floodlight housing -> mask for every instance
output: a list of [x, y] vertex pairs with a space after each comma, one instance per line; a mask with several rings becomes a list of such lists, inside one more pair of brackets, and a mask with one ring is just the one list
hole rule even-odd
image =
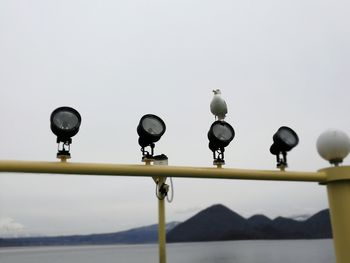
[[[277, 167], [282, 168], [287, 167], [287, 157], [286, 159], [287, 152], [294, 148], [294, 147], [298, 145], [299, 141], [299, 140], [298, 136], [295, 131], [290, 128], [286, 126], [281, 126], [273, 136], [273, 141], [274, 141], [270, 148], [270, 150], [271, 154], [276, 155], [277, 161]], [[282, 154], [282, 159], [281, 157]]]
[[[162, 137], [166, 130], [166, 126], [163, 120], [159, 117], [153, 114], [146, 114], [141, 118], [137, 127], [137, 132], [139, 136], [139, 137], [138, 141], [144, 156], [146, 155], [150, 157], [151, 156], [153, 156], [154, 143], [160, 140], [161, 136]], [[152, 147], [151, 148], [151, 153], [148, 152], [143, 149], [148, 146]]]
[[77, 134], [79, 130], [81, 123], [81, 117], [78, 111], [70, 107], [59, 107], [53, 111], [50, 117], [51, 129], [53, 133], [57, 136], [57, 143], [62, 142], [66, 143], [67, 142], [71, 143], [71, 138]]
[[[207, 136], [209, 140], [209, 148], [213, 153], [214, 164], [219, 165], [224, 164], [224, 153], [225, 147], [227, 147], [233, 139], [235, 136], [235, 132], [232, 126], [228, 123], [222, 120], [218, 120], [213, 123], [210, 128], [208, 132]], [[218, 156], [215, 154], [218, 153]]]
[[211, 126], [209, 130], [207, 135], [209, 140], [209, 147], [212, 151], [213, 150], [219, 149], [228, 146], [233, 139], [235, 135], [235, 132], [232, 126], [226, 122], [221, 120], [219, 121], [215, 121]]
[[70, 145], [72, 141], [72, 137], [78, 133], [81, 123], [81, 117], [78, 111], [70, 107], [59, 107], [53, 111], [50, 117], [50, 126], [53, 133], [57, 136], [58, 150], [57, 157], [63, 161], [70, 158]]
[[274, 150], [276, 150], [280, 152], [287, 152], [291, 150], [293, 148], [299, 143], [299, 139], [298, 136], [295, 131], [290, 128], [286, 126], [283, 126], [278, 129], [278, 131], [274, 134], [273, 139], [274, 142], [273, 146]]

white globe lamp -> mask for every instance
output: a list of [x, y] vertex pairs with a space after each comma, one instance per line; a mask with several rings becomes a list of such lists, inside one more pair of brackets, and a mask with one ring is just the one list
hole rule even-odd
[[318, 152], [322, 158], [328, 161], [333, 165], [338, 166], [349, 153], [350, 151], [350, 140], [349, 136], [345, 133], [341, 131], [337, 130], [327, 130], [321, 134], [317, 140], [316, 144]]

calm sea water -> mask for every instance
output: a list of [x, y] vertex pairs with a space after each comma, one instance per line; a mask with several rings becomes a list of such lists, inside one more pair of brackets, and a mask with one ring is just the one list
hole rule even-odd
[[[278, 263], [335, 263], [335, 258], [333, 248], [332, 240], [298, 240], [276, 241], [236, 241], [218, 242], [190, 243], [168, 244], [167, 249], [168, 259], [167, 263]], [[49, 247], [29, 248], [0, 248], [0, 262], [3, 263], [72, 263], [109, 263], [113, 262], [124, 263], [153, 263], [158, 262], [158, 248], [156, 244], [150, 245], [124, 245], [102, 246]]]

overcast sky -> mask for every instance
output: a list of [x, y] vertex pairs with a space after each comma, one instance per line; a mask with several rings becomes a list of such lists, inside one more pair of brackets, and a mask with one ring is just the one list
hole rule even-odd
[[[156, 153], [167, 154], [170, 165], [212, 167], [212, 155], [208, 147], [207, 132], [214, 118], [209, 109], [213, 89], [220, 88], [230, 110], [226, 119], [235, 129], [236, 137], [226, 149], [226, 168], [275, 169], [275, 157], [269, 153], [273, 133], [282, 125], [291, 126], [298, 134], [301, 142], [288, 156], [289, 170], [314, 171], [329, 165], [317, 155], [315, 143], [319, 135], [328, 128], [336, 128], [349, 133], [350, 35], [349, 1], [297, 0], [174, 1], [93, 1], [1, 0], [0, 5], [0, 108], [1, 136], [0, 159], [56, 161], [56, 137], [50, 131], [49, 117], [52, 111], [59, 106], [71, 106], [78, 110], [83, 118], [81, 128], [71, 147], [72, 162], [85, 162], [141, 164], [141, 155], [136, 128], [140, 118], [147, 113], [158, 114], [167, 124], [167, 132], [156, 146]], [[157, 222], [157, 204], [154, 181], [150, 178], [17, 174], [0, 174], [0, 226], [43, 235], [110, 232]], [[173, 203], [167, 205], [167, 221], [184, 220], [212, 204], [221, 203], [246, 217], [263, 212], [269, 217], [311, 214], [328, 207], [325, 187], [314, 183], [305, 183], [194, 179], [174, 179], [175, 195]]]

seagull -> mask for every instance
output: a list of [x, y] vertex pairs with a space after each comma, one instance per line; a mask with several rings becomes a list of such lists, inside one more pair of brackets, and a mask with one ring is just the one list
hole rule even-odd
[[220, 89], [215, 89], [217, 90], [213, 90], [214, 96], [210, 104], [210, 109], [214, 116], [215, 116], [215, 121], [216, 119], [217, 118], [222, 121], [225, 119], [227, 112], [228, 112], [227, 107], [225, 100], [221, 97], [221, 93]]

